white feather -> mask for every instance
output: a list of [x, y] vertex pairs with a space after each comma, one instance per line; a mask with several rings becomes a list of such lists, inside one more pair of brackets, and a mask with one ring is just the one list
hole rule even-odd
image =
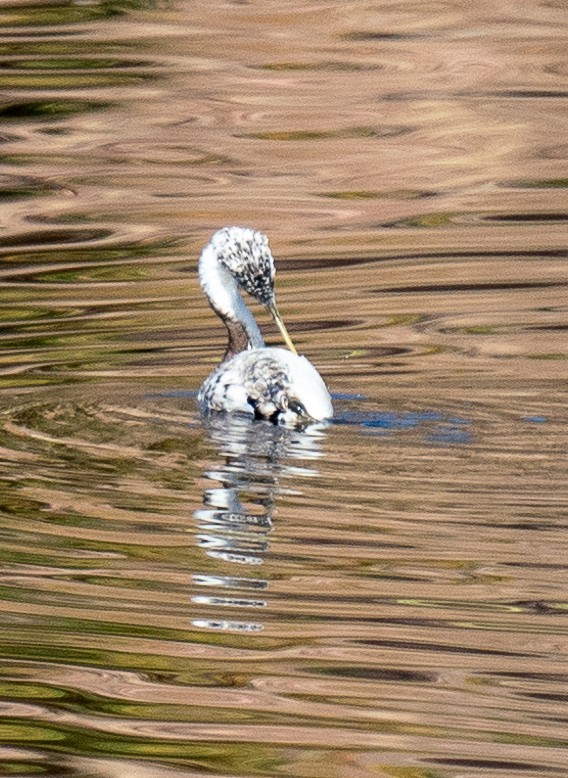
[[272, 347], [243, 351], [218, 367], [204, 382], [198, 398], [203, 410], [237, 412], [252, 415], [256, 414], [269, 418], [278, 413], [278, 423], [288, 424], [297, 422], [301, 416], [318, 421], [330, 418], [333, 414], [330, 395], [320, 375], [306, 357], [297, 355], [285, 349]]
[[201, 285], [213, 308], [220, 315], [224, 315], [243, 324], [253, 347], [261, 349], [264, 345], [264, 340], [253, 316], [242, 300], [235, 280], [228, 270], [219, 262], [214, 240], [215, 236], [205, 248], [200, 256], [199, 267], [199, 277]]
[[[251, 287], [246, 277], [263, 280], [261, 285], [273, 295], [274, 264], [266, 236], [246, 228], [231, 227], [218, 231], [202, 252], [199, 265], [199, 279], [212, 307], [229, 327], [231, 321], [242, 323], [249, 341], [248, 348], [222, 363], [205, 381], [197, 397], [204, 412], [217, 411], [234, 412], [271, 419], [285, 425], [296, 424], [300, 420], [324, 421], [334, 414], [330, 396], [320, 375], [307, 358], [282, 348], [266, 347], [260, 331], [251, 313], [242, 300], [233, 271], [252, 294], [257, 295], [256, 286]], [[224, 264], [220, 261], [220, 253], [225, 251]], [[231, 258], [230, 270], [226, 267], [229, 254]]]

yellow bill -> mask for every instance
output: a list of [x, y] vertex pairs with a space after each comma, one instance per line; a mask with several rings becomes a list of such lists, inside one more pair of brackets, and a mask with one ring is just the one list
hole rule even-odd
[[275, 322], [281, 333], [286, 344], [291, 351], [295, 354], [297, 354], [297, 351], [289, 335], [281, 317], [277, 309], [275, 302], [271, 302], [266, 306], [268, 310], [271, 314]]

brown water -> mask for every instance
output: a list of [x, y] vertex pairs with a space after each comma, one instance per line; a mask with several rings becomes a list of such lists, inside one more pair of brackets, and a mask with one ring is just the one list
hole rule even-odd
[[[568, 775], [567, 324], [566, 6], [560, 2], [315, 2], [179, 2], [15, 0], [0, 7], [0, 190], [1, 208], [0, 497], [0, 775], [162, 778], [168, 776], [288, 776], [296, 778], [551, 778]], [[278, 263], [277, 293], [280, 309], [298, 346], [320, 369], [335, 396], [335, 423], [300, 433], [220, 418], [204, 423], [195, 406], [195, 391], [222, 353], [224, 335], [195, 282], [196, 257], [214, 229], [234, 222], [268, 231]], [[269, 342], [279, 335], [265, 322]]]

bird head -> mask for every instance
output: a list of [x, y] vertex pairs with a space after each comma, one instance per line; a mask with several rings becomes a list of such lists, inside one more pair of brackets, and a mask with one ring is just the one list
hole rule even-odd
[[276, 306], [274, 288], [275, 264], [266, 235], [253, 229], [233, 226], [220, 229], [213, 235], [211, 242], [216, 252], [218, 260], [234, 277], [238, 286], [267, 308], [279, 329], [287, 345], [293, 353], [297, 353]]
[[210, 242], [214, 243], [219, 262], [231, 273], [241, 288], [263, 305], [267, 306], [274, 298], [274, 285], [275, 267], [274, 260], [269, 247], [267, 236], [260, 232], [249, 228], [235, 227], [228, 227], [217, 231]]

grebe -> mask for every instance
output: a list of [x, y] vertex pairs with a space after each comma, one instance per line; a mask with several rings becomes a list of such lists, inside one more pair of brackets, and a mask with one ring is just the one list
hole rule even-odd
[[[203, 384], [198, 395], [199, 404], [204, 412], [220, 411], [241, 413], [287, 426], [311, 420], [320, 421], [331, 417], [333, 413], [330, 396], [320, 375], [306, 358], [298, 355], [276, 307], [274, 292], [275, 266], [266, 235], [252, 229], [232, 226], [218, 230], [201, 253], [199, 264], [199, 280], [211, 306], [228, 328], [228, 344], [222, 362]], [[239, 293], [239, 287], [265, 306], [272, 316], [290, 350], [267, 346], [253, 316]]]

